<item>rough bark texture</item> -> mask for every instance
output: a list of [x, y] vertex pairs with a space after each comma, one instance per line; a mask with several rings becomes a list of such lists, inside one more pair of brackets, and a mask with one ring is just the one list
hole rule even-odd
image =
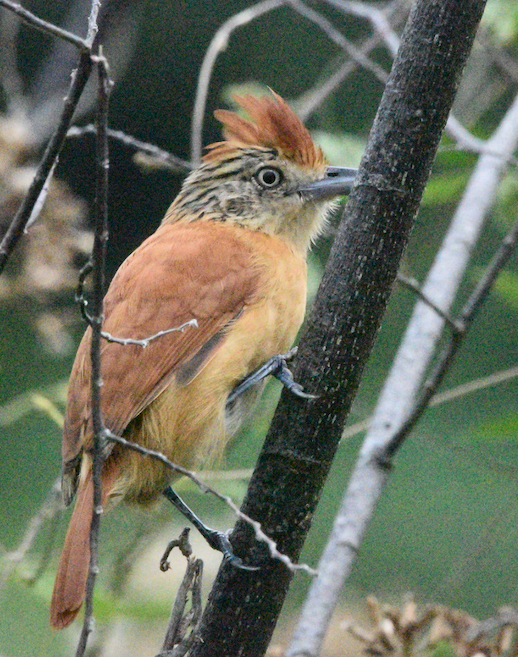
[[[341, 223], [304, 339], [301, 343], [294, 374], [307, 391], [321, 395], [317, 401], [305, 402], [284, 392], [244, 501], [243, 512], [260, 521], [265, 532], [277, 542], [280, 550], [294, 559], [298, 558], [355, 393], [383, 315], [402, 253], [408, 238], [467, 56], [485, 5], [484, 0], [419, 0], [412, 11], [372, 130], [355, 189]], [[200, 632], [200, 642], [190, 654], [194, 657], [259, 657], [266, 651], [292, 575], [284, 565], [269, 558], [266, 548], [254, 540], [251, 528], [239, 521], [231, 537], [236, 553], [247, 562], [261, 567], [257, 572], [245, 572], [223, 563], [209, 600]]]

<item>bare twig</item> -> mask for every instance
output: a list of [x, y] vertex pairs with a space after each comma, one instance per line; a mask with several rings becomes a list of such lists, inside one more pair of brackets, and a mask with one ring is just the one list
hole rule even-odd
[[420, 400], [416, 403], [411, 412], [395, 433], [384, 450], [387, 458], [391, 458], [411, 431], [427, 407], [430, 400], [447, 373], [460, 346], [480, 309], [487, 298], [498, 276], [511, 256], [518, 243], [518, 220], [513, 229], [508, 233], [480, 281], [464, 306], [456, 323], [460, 329], [451, 335], [449, 342], [442, 352], [434, 368], [433, 372], [424, 385]]
[[[155, 159], [166, 167], [174, 171], [184, 172], [188, 172], [193, 168], [191, 163], [168, 152], [152, 144], [140, 140], [119, 130], [108, 129], [108, 136], [113, 139], [137, 150]], [[82, 126], [72, 126], [67, 133], [67, 138], [77, 138], [96, 133], [96, 126], [92, 124]]]
[[[475, 392], [504, 383], [518, 377], [518, 365], [502, 371], [496, 372], [490, 375], [472, 380], [440, 393], [434, 394], [429, 403], [430, 408], [458, 399]], [[373, 416], [372, 416], [353, 424], [347, 427], [342, 434], [342, 441], [349, 439], [366, 430], [371, 426]]]
[[[105, 439], [101, 402], [102, 377], [101, 372], [101, 350], [106, 249], [108, 236], [107, 203], [109, 158], [107, 129], [108, 120], [109, 95], [112, 84], [109, 78], [108, 65], [101, 53], [95, 60], [99, 81], [99, 100], [97, 118], [95, 233], [92, 257], [93, 285], [93, 302], [91, 358], [92, 375], [91, 397], [93, 436], [92, 465], [94, 490], [93, 497], [93, 511], [90, 535], [90, 564], [87, 583], [85, 603], [85, 618], [75, 657], [82, 657], [85, 653], [88, 637], [93, 628], [93, 595], [96, 577], [98, 572], [98, 543], [101, 515], [103, 511], [102, 504], [102, 486], [101, 477], [103, 461], [102, 456]], [[96, 32], [90, 20], [89, 32]], [[95, 3], [91, 15], [95, 13]]]
[[14, 3], [9, 0], [0, 0], [0, 5], [11, 11], [20, 17], [25, 22], [34, 28], [45, 33], [50, 34], [71, 43], [81, 50], [85, 51], [89, 51], [93, 41], [88, 38], [85, 40], [74, 34], [60, 28], [48, 22], [41, 19], [29, 11], [25, 9], [19, 4]]
[[[116, 337], [105, 331], [101, 331], [101, 337], [106, 341], [124, 345], [134, 345], [146, 348], [151, 342], [164, 336], [176, 332], [182, 332], [190, 327], [194, 328], [198, 328], [198, 323], [196, 319], [192, 319], [177, 327], [162, 330], [153, 335], [141, 339]], [[80, 272], [75, 298], [80, 307], [81, 313], [87, 324], [93, 328], [95, 321], [93, 317], [87, 312], [88, 301], [85, 297], [84, 292], [84, 288], [86, 277], [93, 271], [93, 266], [91, 260], [84, 265]]]
[[162, 453], [152, 450], [146, 448], [130, 441], [121, 436], [117, 436], [107, 429], [104, 429], [104, 436], [107, 440], [115, 442], [127, 448], [135, 451], [146, 457], [154, 458], [162, 463], [171, 470], [180, 474], [188, 478], [196, 484], [202, 492], [210, 494], [226, 504], [237, 516], [253, 528], [257, 540], [266, 544], [272, 557], [284, 563], [291, 572], [302, 571], [314, 576], [318, 573], [306, 564], [296, 564], [278, 550], [276, 542], [267, 536], [262, 530], [260, 524], [242, 512], [229, 496], [221, 494], [215, 489], [208, 485], [193, 472], [171, 461]]
[[[298, 113], [301, 119], [305, 121], [311, 116], [327, 97], [333, 93], [344, 81], [346, 78], [358, 68], [358, 62], [351, 59], [349, 59], [341, 65], [339, 69], [324, 82], [318, 84], [313, 88], [303, 94], [298, 101], [299, 108]], [[406, 16], [406, 9], [407, 3], [403, 0], [399, 0], [388, 4], [384, 10], [377, 10], [383, 12], [385, 16], [384, 21], [395, 26], [400, 25], [404, 20]], [[360, 53], [366, 56], [381, 44], [386, 42], [386, 30], [380, 33], [378, 29], [374, 34], [364, 40], [362, 44], [356, 48]], [[395, 33], [392, 28], [391, 35]]]
[[453, 331], [457, 331], [458, 329], [453, 319], [446, 313], [442, 309], [438, 307], [436, 303], [425, 295], [420, 284], [416, 279], [405, 276], [398, 272], [397, 279], [398, 283], [413, 291], [418, 296], [420, 300], [436, 312]]
[[363, 53], [362, 50], [353, 45], [344, 35], [335, 28], [331, 22], [320, 13], [309, 7], [299, 0], [287, 0], [288, 5], [298, 13], [303, 16], [316, 25], [340, 48], [354, 61], [360, 66], [371, 72], [379, 82], [385, 84], [388, 78], [388, 73], [379, 65]]
[[153, 335], [143, 339], [123, 338], [114, 337], [110, 333], [103, 331], [101, 333], [101, 337], [107, 341], [124, 345], [133, 345], [140, 346], [145, 349], [151, 342], [164, 336], [176, 332], [182, 332], [188, 327], [198, 328], [198, 323], [196, 319], [194, 319], [186, 322], [178, 327], [162, 330]]
[[219, 27], [211, 41], [205, 55], [199, 72], [191, 126], [191, 160], [196, 167], [201, 160], [203, 124], [209, 86], [216, 60], [220, 53], [226, 49], [229, 39], [233, 32], [263, 15], [285, 5], [285, 0], [264, 0], [234, 15]]

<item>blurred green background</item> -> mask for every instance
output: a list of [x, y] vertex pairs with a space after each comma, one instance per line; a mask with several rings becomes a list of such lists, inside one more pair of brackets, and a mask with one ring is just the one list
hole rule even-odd
[[[502, 605], [518, 605], [518, 402], [516, 378], [429, 410], [403, 449], [343, 597], [344, 616], [362, 609], [364, 595], [374, 593], [386, 601], [398, 601], [409, 590], [421, 601], [434, 601], [461, 608], [480, 618], [494, 613]], [[20, 261], [15, 259], [6, 275], [17, 283], [0, 290], [0, 471], [1, 475], [0, 544], [6, 553], [16, 548], [59, 474], [61, 434], [51, 410], [63, 411], [67, 377], [83, 328], [73, 302], [73, 280], [57, 290], [25, 289], [16, 274]], [[218, 26], [249, 2], [153, 1], [114, 3], [108, 30], [112, 40], [106, 51], [116, 79], [110, 110], [110, 125], [188, 159], [191, 119], [198, 72], [205, 51]], [[162, 506], [151, 513], [121, 507], [102, 523], [102, 576], [98, 588], [97, 655], [154, 655], [160, 649], [176, 586], [185, 566], [178, 554], [172, 557], [173, 572], [160, 574], [157, 561], [169, 537], [176, 535], [184, 523], [173, 510]], [[226, 104], [229, 86], [260, 82], [271, 87], [303, 111], [305, 94], [339, 67], [342, 56], [324, 34], [288, 8], [277, 9], [235, 33], [216, 64], [210, 88], [203, 143], [220, 138], [211, 110]], [[0, 655], [7, 657], [72, 655], [79, 624], [59, 635], [48, 628], [48, 608], [56, 562], [67, 522], [62, 517], [51, 558], [46, 555], [51, 528], [47, 526], [0, 594]], [[180, 174], [139, 168], [132, 160], [133, 152], [114, 141], [111, 146], [109, 276], [135, 247], [156, 228], [182, 182]], [[486, 304], [446, 380], [444, 390], [518, 364], [518, 268], [515, 256]], [[311, 114], [307, 122], [335, 165], [357, 165], [383, 86], [368, 72], [357, 70]], [[426, 273], [477, 158], [455, 150], [446, 138], [436, 163], [434, 174], [402, 270], [422, 279]], [[506, 75], [479, 44], [461, 89], [458, 117], [480, 138], [491, 134], [516, 91], [518, 80]], [[23, 25], [17, 38], [17, 60], [27, 104], [24, 126], [45, 115], [41, 108], [56, 94], [62, 97], [69, 79], [48, 73], [54, 40]], [[413, 294], [397, 286], [349, 422], [360, 421], [370, 415], [414, 303]], [[315, 566], [328, 534], [362, 438], [356, 435], [340, 446], [302, 560]], [[463, 286], [457, 309], [475, 284], [502, 237], [516, 219], [518, 182], [514, 168], [506, 177]], [[67, 184], [78, 204], [90, 207], [93, 196], [93, 142], [88, 138], [67, 143], [55, 175]], [[272, 383], [254, 419], [223, 464], [226, 471], [252, 468], [280, 390]], [[517, 11], [514, 1], [490, 1], [484, 31], [518, 66]], [[233, 524], [232, 515], [214, 500], [181, 483], [186, 499], [210, 524], [225, 529]], [[69, 7], [88, 9], [88, 2], [31, 0], [23, 6], [63, 26]], [[304, 574], [296, 577], [275, 640], [286, 644], [288, 631], [309, 583]], [[316, 3], [350, 39], [361, 39], [370, 33], [365, 24]], [[332, 226], [311, 257], [310, 283], [314, 294], [332, 241]], [[210, 482], [239, 501], [246, 488], [246, 478], [232, 477]], [[206, 590], [219, 560], [193, 535], [194, 552], [206, 560]], [[46, 130], [41, 129], [32, 146], [17, 157], [15, 166], [31, 168]], [[37, 569], [41, 554], [49, 567], [33, 587], [23, 581]], [[126, 561], [114, 562], [120, 551], [133, 549], [136, 535], [142, 537]], [[388, 70], [391, 62], [381, 47], [373, 57]], [[4, 92], [2, 121], [7, 121], [13, 111]], [[9, 149], [3, 122], [0, 148]], [[10, 219], [12, 207], [4, 203], [2, 209]], [[341, 654], [339, 648], [329, 647], [329, 655]], [[4, 48], [8, 24], [3, 22]], [[74, 258], [75, 269], [85, 258]]]

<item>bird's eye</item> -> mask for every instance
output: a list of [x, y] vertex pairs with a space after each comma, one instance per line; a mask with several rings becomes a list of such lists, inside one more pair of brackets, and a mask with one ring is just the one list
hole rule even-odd
[[270, 189], [274, 188], [281, 184], [283, 180], [283, 173], [279, 169], [272, 167], [262, 167], [257, 173], [255, 177], [257, 181], [262, 187]]

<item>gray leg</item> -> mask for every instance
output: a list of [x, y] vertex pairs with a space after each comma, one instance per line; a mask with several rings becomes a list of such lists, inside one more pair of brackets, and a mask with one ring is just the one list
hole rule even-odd
[[302, 386], [294, 381], [293, 376], [286, 362], [295, 356], [298, 347], [294, 347], [291, 351], [284, 355], [278, 355], [273, 357], [257, 370], [243, 380], [230, 394], [227, 400], [227, 405], [231, 404], [236, 398], [268, 376], [273, 375], [282, 382], [285, 387], [298, 397], [306, 399], [315, 399], [319, 396], [303, 392]]
[[194, 525], [212, 548], [222, 553], [225, 559], [234, 566], [244, 570], [256, 570], [258, 568], [244, 565], [241, 559], [234, 555], [230, 542], [226, 534], [222, 532], [208, 528], [194, 512], [189, 508], [178, 494], [170, 486], [163, 491], [163, 495]]

